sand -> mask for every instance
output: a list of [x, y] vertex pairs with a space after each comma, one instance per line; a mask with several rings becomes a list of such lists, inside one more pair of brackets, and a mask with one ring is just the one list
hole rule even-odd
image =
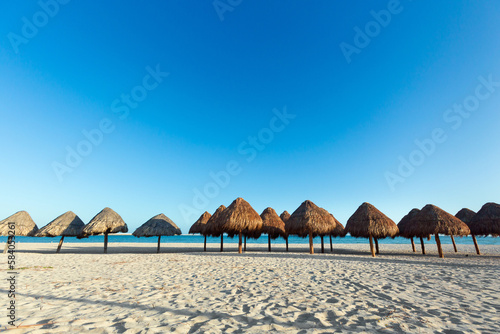
[[[453, 253], [451, 245], [444, 245], [445, 259], [438, 258], [435, 244], [427, 244], [427, 256], [411, 252], [411, 245], [381, 245], [381, 254], [376, 258], [370, 257], [368, 245], [334, 244], [334, 253], [308, 255], [308, 245], [291, 245], [291, 252], [285, 254], [283, 245], [275, 246], [276, 252], [267, 253], [267, 245], [250, 245], [246, 253], [237, 255], [237, 244], [226, 244], [224, 253], [218, 252], [218, 244], [209, 244], [209, 252], [202, 252], [202, 245], [162, 243], [162, 253], [156, 255], [156, 244], [109, 244], [109, 254], [102, 254], [102, 244], [68, 244], [63, 245], [62, 254], [53, 254], [57, 244], [18, 244], [17, 262], [18, 272], [16, 308], [19, 328], [8, 332], [51, 333], [273, 333], [392, 332], [439, 333], [498, 333], [500, 329], [500, 250], [498, 246], [481, 246], [484, 255], [475, 256], [473, 246], [459, 245], [459, 253]], [[2, 279], [0, 308], [5, 311], [8, 302], [6, 280]], [[7, 325], [6, 315], [0, 314], [2, 329]], [[2, 259], [5, 269], [7, 259], [3, 254]]]

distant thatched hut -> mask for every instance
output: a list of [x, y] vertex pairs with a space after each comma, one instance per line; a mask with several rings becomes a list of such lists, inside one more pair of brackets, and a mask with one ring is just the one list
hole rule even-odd
[[484, 236], [491, 235], [497, 237], [500, 235], [500, 204], [490, 202], [483, 205], [481, 209], [474, 216], [468, 225], [469, 225], [472, 235]]
[[484, 236], [490, 235], [495, 236], [500, 236], [500, 204], [494, 203], [485, 203], [482, 207], [471, 220], [470, 225], [471, 232], [475, 234], [475, 235]]
[[[416, 252], [416, 250], [413, 238], [414, 236], [407, 233], [409, 227], [411, 223], [411, 219], [421, 210], [414, 208], [406, 215], [405, 215], [397, 225], [399, 230], [399, 234], [398, 235], [405, 238], [409, 238], [411, 241], [412, 248], [413, 252]], [[422, 252], [425, 256], [425, 248], [424, 244], [423, 239], [424, 238], [420, 237]]]
[[263, 223], [261, 232], [268, 235], [268, 251], [271, 252], [271, 239], [275, 239], [281, 236], [281, 237], [286, 238], [285, 228], [285, 224], [282, 220], [277, 214], [274, 209], [269, 207], [264, 210], [260, 216]]
[[248, 202], [241, 198], [236, 198], [222, 213], [219, 219], [222, 231], [227, 233], [229, 236], [238, 235], [239, 237], [239, 245], [238, 252], [242, 254], [242, 237], [244, 233], [250, 236], [257, 236], [262, 228], [262, 220], [260, 216], [251, 206]]
[[304, 237], [309, 236], [309, 246], [310, 254], [314, 254], [313, 239], [314, 236], [322, 236], [329, 235], [337, 230], [337, 222], [331, 214], [326, 210], [317, 206], [313, 202], [306, 200], [295, 210], [285, 224], [285, 228], [287, 235], [296, 235], [300, 237]]
[[128, 232], [128, 228], [127, 226], [119, 214], [107, 207], [106, 207], [93, 218], [82, 230], [80, 237], [87, 237], [91, 235], [95, 235], [104, 234], [104, 253], [107, 253], [108, 235], [109, 233]]
[[4, 253], [6, 252], [11, 241], [14, 236], [34, 236], [38, 230], [37, 226], [29, 214], [25, 211], [20, 211], [16, 213], [1, 221], [0, 222], [0, 236], [9, 236], [5, 246]]
[[132, 235], [139, 237], [149, 237], [158, 236], [157, 254], [160, 252], [160, 248], [161, 236], [168, 236], [181, 235], [181, 230], [172, 220], [162, 213], [153, 217], [134, 231]]
[[[378, 244], [378, 239], [389, 237], [393, 238], [398, 234], [399, 230], [396, 224], [389, 218], [368, 202], [363, 203], [349, 219], [346, 225], [345, 232], [354, 237], [360, 237], [369, 238], [371, 252], [373, 257], [379, 253]], [[372, 238], [375, 239], [376, 252], [374, 249]]]
[[477, 213], [467, 208], [462, 208], [464, 209], [459, 210], [455, 216], [456, 217], [461, 220], [468, 225], [476, 214]]
[[191, 227], [189, 231], [189, 234], [194, 234], [199, 233], [203, 235], [204, 237], [204, 251], [206, 251], [206, 247], [207, 235], [204, 231], [205, 231], [206, 225], [208, 221], [211, 217], [211, 214], [206, 211], [199, 217], [199, 218]]
[[16, 236], [34, 236], [38, 230], [37, 226], [27, 211], [19, 211], [5, 219], [0, 222], [0, 236], [8, 236], [13, 234], [8, 233], [13, 230], [8, 225], [14, 225], [15, 227], [14, 231]]
[[436, 206], [428, 204], [411, 219], [411, 223], [408, 229], [407, 233], [418, 237], [426, 237], [434, 234], [440, 258], [444, 256], [442, 250], [439, 234], [463, 236], [470, 234], [470, 230], [466, 224], [459, 219]]
[[[330, 213], [336, 224], [334, 229], [327, 235], [329, 235], [330, 243], [330, 249], [332, 253], [333, 251], [333, 246], [332, 237], [344, 237], [346, 234], [344, 226]], [[322, 245], [322, 253], [323, 251], [323, 236], [321, 237]]]
[[288, 253], [288, 234], [286, 232], [286, 223], [290, 217], [291, 216], [286, 210], [281, 213], [280, 217], [285, 224], [285, 232], [286, 250]]
[[480, 252], [475, 234], [473, 232], [470, 226], [472, 219], [476, 214], [475, 212], [467, 208], [463, 208], [454, 216], [461, 220], [467, 225], [468, 225], [471, 230], [471, 234], [476, 251], [478, 255], [481, 255]]
[[223, 233], [221, 225], [219, 219], [222, 213], [226, 208], [224, 205], [220, 205], [214, 213], [209, 219], [206, 224], [203, 232], [205, 236], [221, 237], [221, 241], [220, 250], [222, 253], [223, 249]]
[[81, 219], [77, 215], [71, 211], [67, 211], [67, 212], [59, 216], [53, 220], [48, 224], [40, 229], [35, 236], [40, 237], [61, 237], [57, 248], [56, 253], [59, 253], [63, 243], [65, 237], [76, 237], [80, 235], [85, 225]]

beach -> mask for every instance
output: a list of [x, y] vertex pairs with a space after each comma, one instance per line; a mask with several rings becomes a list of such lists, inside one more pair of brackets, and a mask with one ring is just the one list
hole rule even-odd
[[[451, 245], [443, 245], [445, 259], [438, 258], [435, 244], [426, 244], [427, 255], [412, 252], [410, 244], [383, 244], [376, 259], [371, 257], [368, 244], [334, 244], [334, 254], [326, 245], [325, 254], [319, 253], [319, 245], [315, 245], [316, 254], [310, 256], [307, 245], [292, 244], [287, 254], [283, 245], [273, 245], [273, 252], [268, 253], [266, 244], [251, 244], [244, 254], [237, 254], [237, 244], [226, 244], [223, 254], [219, 252], [219, 244], [209, 243], [207, 252], [203, 252], [202, 244], [175, 244], [164, 242], [161, 254], [156, 254], [156, 244], [132, 243], [109, 244], [108, 254], [102, 254], [102, 243], [65, 244], [60, 254], [54, 254], [56, 244], [38, 243], [22, 243], [17, 248], [16, 323], [21, 328], [13, 329], [9, 333], [162, 333], [166, 332], [181, 333], [333, 333], [371, 332], [394, 333], [408, 332], [427, 333], [497, 333], [500, 321], [500, 248], [496, 246], [481, 246], [482, 256], [476, 256], [473, 245], [460, 245], [458, 253], [454, 253]], [[4, 311], [7, 307], [7, 280], [1, 288], [3, 296], [0, 306]], [[2, 330], [7, 326], [7, 315], [1, 315]], [[5, 253], [1, 261], [8, 263]], [[1, 269], [7, 279], [7, 269]]]

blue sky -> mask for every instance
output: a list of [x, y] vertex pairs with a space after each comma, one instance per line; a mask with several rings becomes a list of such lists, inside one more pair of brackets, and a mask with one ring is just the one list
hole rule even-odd
[[[269, 205], [279, 212], [292, 212], [307, 198], [333, 213], [343, 224], [363, 201], [370, 202], [397, 222], [411, 209], [433, 203], [454, 214], [464, 206], [477, 211], [487, 201], [499, 202], [500, 126], [500, 3], [496, 1], [361, 1], [345, 3], [333, 1], [225, 1], [169, 1], [88, 3], [81, 1], [2, 3], [0, 14], [0, 129], [2, 160], [0, 167], [0, 219], [20, 210], [27, 210], [40, 227], [68, 209], [78, 214], [86, 222], [107, 205], [123, 216], [131, 231], [161, 211], [177, 223], [185, 233], [203, 211], [213, 212], [221, 204], [228, 205], [237, 197], [243, 197], [260, 213]], [[68, 151], [85, 153], [68, 165]], [[225, 175], [217, 185], [210, 173]], [[93, 144], [83, 132], [95, 134]], [[225, 174], [229, 162], [234, 173]], [[99, 127], [104, 121], [106, 134]]]

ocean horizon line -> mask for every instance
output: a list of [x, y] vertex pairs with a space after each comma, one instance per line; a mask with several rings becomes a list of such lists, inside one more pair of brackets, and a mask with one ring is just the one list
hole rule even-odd
[[[149, 237], [136, 237], [129, 233], [108, 234], [109, 243], [156, 243], [157, 236]], [[204, 244], [204, 236], [197, 234], [183, 234], [174, 236], [161, 236], [162, 243], [173, 243]], [[34, 237], [16, 236], [16, 243], [58, 243], [61, 237]], [[64, 243], [100, 243], [104, 242], [104, 235], [95, 235], [80, 239], [74, 237], [64, 237]], [[368, 243], [368, 239], [364, 238], [356, 238], [349, 235], [343, 237], [332, 237], [333, 244], [364, 244]], [[390, 238], [378, 239], [380, 244], [406, 244], [410, 245], [410, 240], [399, 236], [394, 238]], [[500, 245], [500, 237], [485, 236], [487, 237], [478, 237], [479, 245]], [[455, 236], [455, 241], [457, 245], [473, 245], [473, 241], [471, 236], [465, 236], [463, 237]], [[264, 244], [268, 242], [268, 236], [264, 234], [257, 239], [247, 238], [247, 244]], [[296, 236], [289, 236], [289, 244], [309, 244], [308, 238], [303, 238]], [[237, 244], [238, 240], [237, 236], [231, 238], [224, 234], [224, 243], [233, 244]], [[440, 236], [441, 244], [452, 244], [451, 237], [444, 235]], [[207, 237], [207, 243], [215, 244], [220, 242], [220, 237]], [[273, 244], [285, 244], [284, 238], [278, 238], [270, 241]], [[313, 240], [314, 244], [321, 244], [321, 238], [316, 236]], [[430, 241], [424, 239], [425, 244], [435, 243], [434, 236], [432, 236]], [[324, 236], [324, 244], [330, 244], [329, 236]], [[6, 242], [8, 237], [0, 237], [0, 242]], [[420, 239], [414, 238], [415, 243]]]

